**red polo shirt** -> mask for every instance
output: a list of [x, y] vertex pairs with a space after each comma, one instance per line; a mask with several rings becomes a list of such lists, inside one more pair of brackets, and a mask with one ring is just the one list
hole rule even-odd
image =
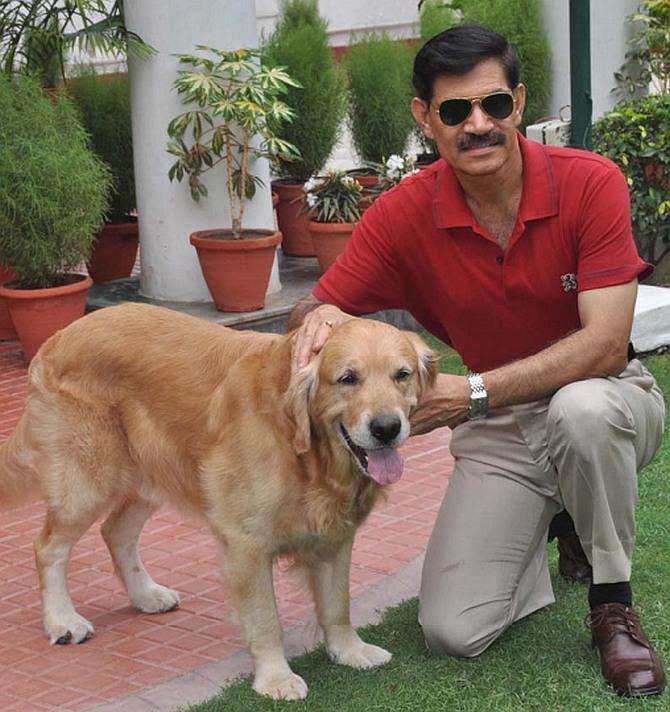
[[455, 348], [471, 370], [483, 372], [535, 353], [581, 327], [577, 307], [577, 292], [625, 283], [652, 270], [639, 256], [632, 238], [628, 189], [624, 176], [611, 161], [587, 151], [541, 145], [519, 136], [523, 162], [523, 189], [517, 221], [506, 251], [480, 226], [467, 205], [462, 188], [450, 166], [442, 159], [379, 197], [364, 214], [343, 254], [320, 280], [314, 291], [316, 298], [358, 315], [396, 307], [409, 311], [428, 331]]

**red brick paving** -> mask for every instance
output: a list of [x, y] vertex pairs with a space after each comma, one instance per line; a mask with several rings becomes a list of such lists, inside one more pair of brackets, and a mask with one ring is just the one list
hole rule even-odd
[[[224, 583], [219, 580], [214, 543], [208, 531], [169, 510], [162, 511], [147, 524], [142, 542], [143, 559], [157, 580], [180, 591], [182, 600], [179, 610], [160, 616], [142, 615], [130, 607], [120, 582], [113, 575], [112, 566], [97, 524], [84, 536], [73, 552], [69, 579], [72, 596], [81, 614], [93, 622], [98, 635], [82, 646], [49, 646], [42, 630], [39, 594], [31, 545], [42, 524], [43, 504], [34, 504], [0, 515], [0, 711], [13, 712], [83, 710], [122, 698], [210, 663], [232, 656], [244, 648], [229, 605]], [[453, 464], [448, 451], [448, 431], [439, 431], [411, 439], [404, 449], [406, 464], [402, 480], [389, 488], [387, 500], [375, 510], [357, 536], [351, 572], [352, 598], [396, 572], [423, 552]], [[0, 342], [0, 443], [10, 435], [22, 411], [26, 392], [27, 368], [17, 341]], [[303, 584], [290, 575], [280, 561], [276, 568], [276, 589], [280, 616], [285, 627], [312, 617], [312, 604]]]

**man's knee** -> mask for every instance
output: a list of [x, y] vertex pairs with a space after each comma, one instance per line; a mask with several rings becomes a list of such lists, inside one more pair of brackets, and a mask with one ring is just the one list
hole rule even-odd
[[508, 607], [493, 602], [486, 605], [486, 615], [479, 607], [452, 613], [445, 607], [431, 607], [422, 604], [419, 617], [427, 647], [433, 654], [460, 657], [475, 657], [479, 655], [497, 639], [505, 629]]
[[579, 448], [581, 444], [590, 449], [600, 442], [607, 443], [613, 431], [625, 432], [633, 436], [635, 425], [630, 410], [624, 400], [606, 379], [597, 378], [570, 384], [560, 389], [552, 398], [547, 415], [547, 434], [550, 451], [567, 440], [571, 446]]

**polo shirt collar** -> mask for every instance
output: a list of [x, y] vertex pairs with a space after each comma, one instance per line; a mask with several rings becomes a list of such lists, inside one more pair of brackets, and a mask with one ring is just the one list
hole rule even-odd
[[[519, 217], [522, 222], [549, 217], [558, 213], [558, 199], [554, 177], [549, 157], [542, 145], [527, 139], [519, 131], [517, 134], [521, 150], [524, 171], [522, 196], [519, 213]], [[441, 228], [472, 226], [475, 218], [466, 202], [463, 190], [452, 168], [445, 160], [440, 160], [440, 166], [436, 172], [435, 190], [433, 198], [433, 210], [436, 227]]]

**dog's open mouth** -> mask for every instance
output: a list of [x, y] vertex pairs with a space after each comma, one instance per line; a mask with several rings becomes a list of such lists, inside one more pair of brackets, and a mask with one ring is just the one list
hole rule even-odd
[[340, 422], [340, 430], [349, 449], [366, 475], [381, 485], [388, 485], [400, 479], [403, 471], [403, 459], [396, 448], [384, 447], [366, 450], [355, 443], [344, 426]]

